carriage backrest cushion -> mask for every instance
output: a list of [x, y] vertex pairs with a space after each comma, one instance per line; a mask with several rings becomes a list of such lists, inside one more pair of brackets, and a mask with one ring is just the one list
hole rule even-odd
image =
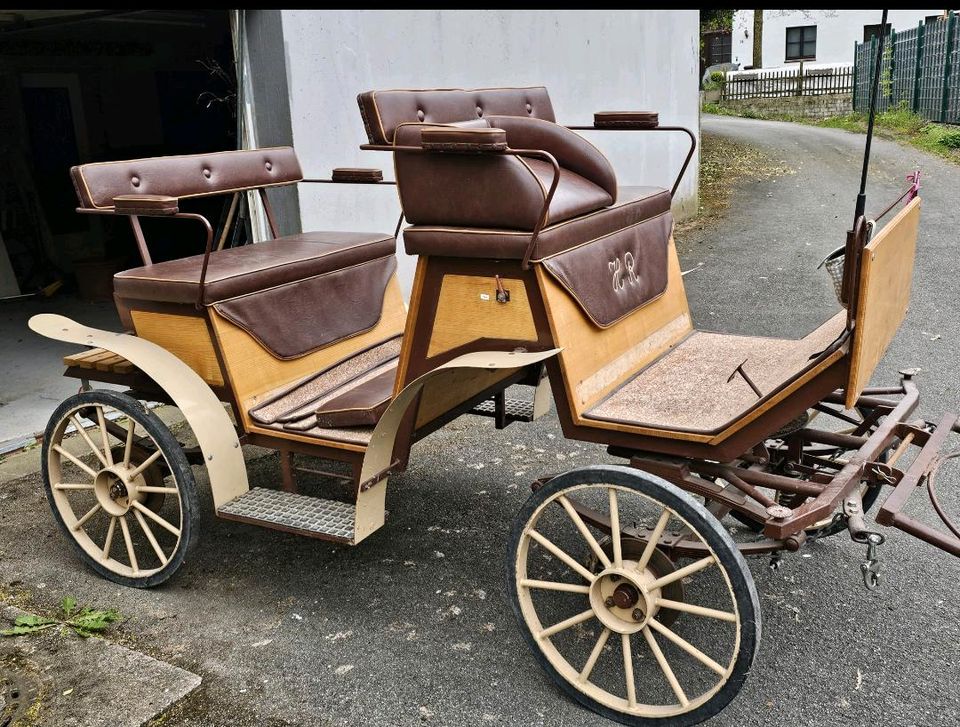
[[357, 96], [361, 114], [369, 142], [375, 144], [392, 144], [397, 127], [403, 124], [420, 122], [444, 124], [500, 115], [536, 118], [551, 122], [555, 121], [554, 111], [546, 87], [539, 86], [524, 88], [401, 90], [369, 91]]
[[259, 149], [218, 152], [214, 153], [150, 158], [125, 161], [93, 163], [72, 167], [71, 175], [81, 207], [89, 209], [109, 209], [113, 207], [113, 198], [126, 195], [158, 195], [180, 198], [202, 197], [299, 182], [303, 177], [299, 162], [291, 146]]

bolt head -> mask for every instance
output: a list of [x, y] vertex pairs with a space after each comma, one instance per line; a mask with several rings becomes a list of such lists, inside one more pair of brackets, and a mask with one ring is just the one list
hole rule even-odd
[[607, 597], [604, 602], [607, 607], [611, 608], [615, 606], [615, 602], [613, 598], [614, 597]]
[[636, 621], [642, 621], [645, 615], [643, 611], [639, 608], [633, 610], [632, 614], [632, 618]]
[[621, 578], [620, 576], [616, 574], [612, 574], [611, 576], [610, 574], [610, 580], [613, 582], [618, 582]]

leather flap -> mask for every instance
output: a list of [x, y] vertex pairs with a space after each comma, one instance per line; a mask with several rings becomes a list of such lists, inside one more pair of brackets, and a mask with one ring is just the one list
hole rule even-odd
[[608, 111], [594, 113], [594, 127], [599, 128], [644, 129], [656, 128], [659, 124], [658, 113], [645, 111]]
[[216, 303], [213, 307], [218, 313], [246, 331], [277, 359], [295, 359], [338, 341], [371, 330], [380, 320], [386, 287], [396, 268], [396, 257], [391, 255], [349, 267], [270, 288]]
[[591, 241], [543, 260], [544, 267], [575, 300], [587, 316], [600, 328], [607, 328], [661, 295], [666, 290], [668, 274], [667, 253], [674, 220], [670, 211], [657, 216]]

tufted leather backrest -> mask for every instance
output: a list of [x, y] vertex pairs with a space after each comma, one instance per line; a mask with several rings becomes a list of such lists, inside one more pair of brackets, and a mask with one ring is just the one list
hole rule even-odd
[[71, 168], [71, 176], [81, 207], [91, 209], [113, 208], [113, 198], [125, 195], [160, 195], [178, 198], [200, 197], [294, 183], [302, 180], [302, 170], [292, 147], [271, 148], [218, 152], [214, 153], [151, 158], [123, 161], [92, 163]]
[[396, 128], [405, 123], [425, 122], [443, 124], [481, 118], [487, 115], [497, 115], [530, 117], [555, 122], [554, 112], [546, 87], [539, 86], [526, 88], [405, 90], [370, 91], [358, 95], [358, 101], [368, 139], [372, 144], [393, 144]]

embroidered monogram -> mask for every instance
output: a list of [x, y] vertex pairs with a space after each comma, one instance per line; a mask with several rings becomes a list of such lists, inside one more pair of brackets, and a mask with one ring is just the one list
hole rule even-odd
[[623, 256], [623, 263], [618, 257], [608, 263], [608, 267], [612, 274], [612, 286], [614, 291], [619, 293], [624, 289], [627, 284], [633, 286], [641, 284], [641, 280], [635, 269], [635, 259], [632, 253], [628, 251]]

